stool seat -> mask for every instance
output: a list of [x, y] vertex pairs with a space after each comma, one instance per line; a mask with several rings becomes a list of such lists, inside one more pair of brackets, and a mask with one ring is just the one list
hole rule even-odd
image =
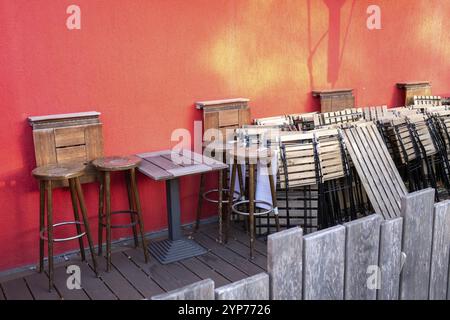
[[73, 163], [69, 164], [58, 164], [42, 166], [36, 168], [31, 172], [36, 179], [48, 181], [53, 180], [53, 181], [64, 180], [82, 176], [85, 172], [86, 165], [80, 163]]
[[96, 168], [97, 170], [102, 171], [109, 171], [107, 172], [116, 171], [122, 171], [131, 169], [137, 167], [141, 161], [141, 159], [133, 155], [128, 156], [115, 156], [99, 158], [93, 161], [92, 163]]

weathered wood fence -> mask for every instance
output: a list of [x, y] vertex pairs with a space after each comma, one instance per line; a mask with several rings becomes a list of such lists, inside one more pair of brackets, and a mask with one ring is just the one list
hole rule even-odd
[[402, 199], [400, 217], [385, 221], [380, 214], [376, 214], [341, 225], [309, 234], [304, 236], [301, 228], [293, 228], [270, 235], [268, 239], [268, 260], [267, 273], [262, 273], [215, 289], [213, 281], [208, 279], [168, 293], [152, 297], [152, 299], [237, 299], [241, 300], [286, 299], [300, 300], [323, 299], [350, 300], [354, 299], [363, 300], [450, 299], [449, 263], [450, 259], [450, 200], [434, 204], [434, 189], [427, 189], [405, 195]]

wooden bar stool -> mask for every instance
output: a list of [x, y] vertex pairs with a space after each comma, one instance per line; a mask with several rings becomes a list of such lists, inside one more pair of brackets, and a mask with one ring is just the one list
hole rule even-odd
[[[82, 237], [86, 235], [88, 239], [88, 243], [92, 258], [95, 272], [97, 273], [97, 264], [93, 248], [93, 243], [92, 241], [84, 198], [79, 178], [85, 174], [85, 166], [82, 164], [59, 164], [57, 165], [48, 165], [35, 168], [32, 172], [33, 176], [39, 181], [40, 193], [40, 265], [39, 272], [42, 272], [44, 268], [44, 241], [48, 241], [48, 257], [49, 279], [49, 291], [53, 286], [53, 275], [54, 271], [53, 258], [53, 243], [73, 240], [78, 239], [79, 243], [81, 256], [83, 261], [85, 260], [84, 246]], [[64, 181], [68, 179], [75, 221], [62, 222], [53, 224], [53, 198], [52, 193], [53, 183]], [[78, 235], [66, 238], [54, 238], [53, 233], [54, 228], [71, 224], [76, 226], [77, 234]], [[78, 209], [78, 204], [81, 210], [83, 222], [80, 221]], [[47, 213], [47, 227], [45, 227], [45, 213]], [[80, 226], [84, 226], [84, 231], [83, 233]]]
[[[226, 212], [229, 208], [228, 204], [230, 199], [230, 190], [228, 186], [228, 170], [219, 170], [218, 184], [218, 188], [212, 189], [205, 191], [205, 182], [206, 174], [202, 173], [200, 177], [200, 189], [196, 214], [196, 221], [195, 230], [198, 230], [199, 226], [203, 203], [205, 201], [212, 203], [217, 203], [218, 207], [219, 227], [219, 237], [218, 242], [223, 243], [223, 217], [230, 215]], [[214, 159], [219, 153], [222, 157], [221, 162], [226, 162], [229, 150], [231, 149], [232, 144], [208, 142], [204, 146], [208, 156], [211, 155]], [[241, 169], [239, 165], [238, 172], [240, 190], [243, 190], [243, 179]], [[241, 193], [234, 190], [232, 202], [238, 201], [241, 197]], [[215, 197], [212, 195], [218, 195]]]
[[[252, 147], [237, 147], [230, 150], [230, 154], [232, 161], [230, 192], [231, 195], [234, 191], [236, 176], [241, 164], [245, 163], [248, 168], [249, 175], [248, 184], [248, 200], [242, 200], [238, 201], [233, 204], [230, 201], [228, 204], [229, 208], [228, 212], [234, 212], [240, 215], [248, 216], [250, 239], [250, 257], [253, 258], [255, 235], [255, 221], [254, 217], [260, 215], [265, 215], [275, 212], [276, 228], [279, 232], [280, 228], [277, 205], [276, 193], [273, 176], [272, 174], [271, 163], [272, 154], [269, 149], [263, 149], [256, 146]], [[255, 166], [261, 161], [266, 164], [271, 194], [272, 203], [265, 201], [255, 199]], [[255, 212], [255, 208], [257, 204], [262, 204], [269, 208], [268, 209], [264, 209], [260, 212]], [[244, 204], [248, 204], [248, 212], [241, 211], [239, 207]], [[226, 227], [227, 232], [225, 236], [226, 240], [228, 238], [229, 226]], [[227, 220], [227, 226], [230, 223], [230, 216], [228, 213]]]
[[[147, 247], [144, 234], [144, 226], [136, 180], [136, 168], [139, 164], [141, 159], [135, 156], [115, 156], [96, 159], [92, 163], [100, 174], [99, 213], [98, 254], [102, 255], [102, 246], [103, 228], [106, 227], [106, 245], [107, 271], [109, 272], [111, 268], [111, 228], [132, 228], [134, 237], [135, 247], [139, 246], [136, 224], [138, 224], [144, 253], [145, 262], [148, 262], [148, 256]], [[120, 172], [124, 172], [128, 194], [129, 210], [111, 211], [111, 199], [110, 186], [111, 172]], [[119, 214], [130, 214], [131, 223], [124, 225], [111, 225], [111, 216]]]

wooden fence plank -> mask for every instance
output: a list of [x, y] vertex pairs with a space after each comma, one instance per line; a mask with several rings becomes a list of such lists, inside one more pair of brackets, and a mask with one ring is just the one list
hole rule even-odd
[[246, 278], [236, 282], [220, 287], [215, 290], [215, 294], [216, 300], [269, 300], [269, 277], [267, 273], [261, 273], [250, 277]]
[[431, 263], [429, 300], [445, 300], [447, 297], [447, 292], [449, 272], [450, 239], [450, 201], [448, 200], [435, 204], [434, 210], [434, 219]]
[[378, 293], [378, 300], [398, 300], [399, 293], [401, 266], [401, 247], [403, 224], [403, 217], [399, 217], [394, 219], [383, 221], [381, 224], [380, 241], [379, 264], [381, 274], [380, 275], [380, 285]]
[[341, 300], [344, 298], [344, 273], [345, 251], [345, 227], [341, 226], [337, 226], [326, 229], [304, 236], [303, 241], [303, 298], [306, 300], [328, 300], [326, 299]]
[[175, 290], [162, 294], [154, 296], [150, 299], [155, 300], [214, 300], [214, 282], [210, 279], [205, 279], [179, 289]]
[[380, 227], [382, 216], [378, 214], [368, 216], [344, 224], [346, 232], [345, 267], [345, 281], [344, 298], [347, 300], [376, 300], [376, 286], [370, 289], [367, 284], [369, 266], [378, 266], [379, 241]]
[[268, 252], [267, 269], [270, 276], [270, 295], [273, 300], [302, 300], [302, 244], [303, 230], [297, 227], [289, 229], [269, 235], [268, 238], [267, 248]]
[[406, 253], [406, 260], [401, 274], [400, 289], [400, 299], [405, 300], [424, 300], [428, 298], [431, 254], [433, 219], [433, 209], [435, 190], [429, 188], [405, 195], [402, 199], [402, 215], [404, 219], [403, 226], [403, 230], [402, 251]]

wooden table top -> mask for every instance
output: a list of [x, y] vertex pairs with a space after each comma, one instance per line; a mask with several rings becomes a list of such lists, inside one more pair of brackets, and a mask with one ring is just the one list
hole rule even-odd
[[174, 179], [179, 177], [213, 171], [222, 170], [228, 168], [227, 164], [191, 151], [189, 150], [183, 150], [183, 153], [176, 153], [172, 154], [172, 150], [161, 151], [137, 154], [142, 160], [138, 167], [138, 170], [145, 175], [153, 179], [158, 181]]

